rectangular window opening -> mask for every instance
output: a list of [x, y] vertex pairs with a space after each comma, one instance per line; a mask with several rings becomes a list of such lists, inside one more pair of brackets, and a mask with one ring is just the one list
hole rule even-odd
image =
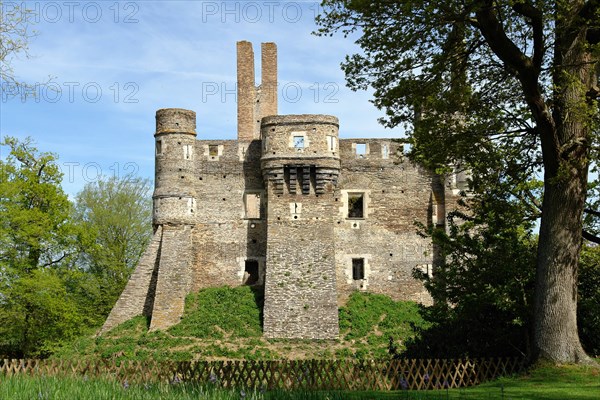
[[305, 144], [304, 141], [304, 136], [294, 136], [293, 138], [293, 142], [294, 148], [299, 149], [304, 149]]
[[353, 280], [364, 280], [365, 273], [364, 268], [364, 259], [362, 258], [353, 258], [352, 261], [352, 272]]
[[357, 154], [360, 158], [364, 158], [364, 155], [365, 157], [367, 151], [367, 147], [366, 143], [356, 143], [356, 156]]
[[348, 193], [348, 218], [364, 218], [364, 193]]
[[209, 145], [209, 156], [218, 156], [218, 145]]
[[382, 158], [384, 159], [388, 159], [389, 157], [389, 149], [387, 144], [383, 144], [385, 145], [382, 145]]
[[254, 285], [258, 282], [259, 278], [259, 268], [258, 261], [254, 260], [245, 260], [245, 268], [243, 280], [243, 285]]
[[184, 145], [184, 158], [187, 160], [191, 160], [192, 158], [192, 153], [193, 155], [192, 149], [192, 145]]
[[260, 193], [245, 193], [245, 217], [248, 219], [261, 219], [261, 197]]
[[157, 140], [156, 143], [156, 155], [161, 155], [162, 153], [162, 140]]
[[327, 136], [327, 140], [328, 150], [330, 151], [334, 151], [336, 150], [336, 146], [335, 137], [333, 136]]

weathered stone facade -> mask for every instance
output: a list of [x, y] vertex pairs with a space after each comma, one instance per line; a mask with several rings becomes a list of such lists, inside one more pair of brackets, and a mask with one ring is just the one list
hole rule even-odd
[[412, 278], [412, 270], [418, 267], [431, 274], [434, 258], [431, 243], [416, 234], [415, 220], [425, 224], [444, 224], [446, 204], [455, 202], [458, 182], [449, 184], [404, 158], [402, 145], [391, 139], [338, 139], [339, 122], [336, 117], [324, 115], [277, 115], [277, 51], [274, 43], [262, 44], [262, 84], [255, 88], [252, 44], [238, 42], [238, 140], [196, 140], [195, 112], [181, 109], [163, 109], [156, 112], [156, 167], [154, 199], [154, 237], [101, 331], [107, 330], [137, 315], [151, 316], [151, 329], [162, 329], [177, 323], [182, 316], [185, 294], [207, 287], [223, 285], [265, 285], [264, 332], [266, 337], [332, 339], [338, 336], [338, 308], [354, 290], [386, 294], [393, 298], [429, 303], [431, 299], [419, 281]]

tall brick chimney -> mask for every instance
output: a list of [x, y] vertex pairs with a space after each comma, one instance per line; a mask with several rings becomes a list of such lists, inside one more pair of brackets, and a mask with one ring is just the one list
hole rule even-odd
[[275, 43], [261, 43], [261, 86], [255, 87], [255, 80], [254, 55], [252, 44], [247, 41], [239, 41], [237, 45], [237, 78], [238, 140], [247, 142], [260, 138], [260, 122], [263, 116], [277, 115], [277, 48]]
[[260, 116], [262, 117], [274, 115], [278, 114], [277, 108], [278, 104], [277, 100], [277, 48], [275, 43], [271, 42], [261, 44], [261, 77], [260, 96], [258, 105], [260, 110]]

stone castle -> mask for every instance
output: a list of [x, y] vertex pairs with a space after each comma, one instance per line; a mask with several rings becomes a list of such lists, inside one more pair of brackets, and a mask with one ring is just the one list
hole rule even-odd
[[153, 238], [103, 327], [103, 332], [137, 315], [150, 316], [150, 329], [164, 329], [178, 323], [183, 315], [185, 295], [203, 288], [224, 285], [264, 285], [264, 336], [270, 338], [334, 339], [338, 337], [338, 309], [355, 290], [389, 295], [393, 298], [427, 303], [431, 300], [421, 283], [412, 277], [414, 267], [431, 274], [434, 257], [430, 241], [416, 234], [415, 220], [425, 224], [444, 224], [447, 207], [455, 202], [458, 191], [465, 182], [458, 177], [445, 181], [404, 158], [402, 145], [391, 139], [339, 139], [339, 119], [328, 115], [277, 115], [277, 50], [274, 42], [261, 45], [261, 85], [255, 87], [253, 50], [250, 42], [237, 42], [238, 140], [197, 140], [195, 112], [181, 109], [161, 109], [156, 112], [155, 154], [155, 188], [153, 196]]

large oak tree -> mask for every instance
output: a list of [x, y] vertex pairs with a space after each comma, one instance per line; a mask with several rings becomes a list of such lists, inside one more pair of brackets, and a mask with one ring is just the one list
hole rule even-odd
[[[577, 269], [582, 240], [582, 214], [585, 207], [589, 165], [597, 158], [600, 39], [600, 0], [452, 0], [438, 1], [412, 0], [398, 1], [324, 0], [322, 14], [318, 19], [320, 34], [342, 33], [355, 38], [363, 53], [348, 56], [343, 64], [349, 86], [354, 89], [374, 88], [374, 104], [387, 113], [381, 122], [390, 127], [405, 124], [409, 127], [413, 158], [439, 171], [458, 162], [475, 171], [473, 181], [478, 182], [478, 173], [503, 166], [506, 181], [514, 184], [515, 194], [532, 207], [532, 214], [542, 211], [537, 255], [533, 334], [533, 356], [559, 362], [590, 362], [582, 348], [577, 333]], [[527, 191], [527, 180], [543, 175], [543, 199], [538, 208], [534, 194]]]

